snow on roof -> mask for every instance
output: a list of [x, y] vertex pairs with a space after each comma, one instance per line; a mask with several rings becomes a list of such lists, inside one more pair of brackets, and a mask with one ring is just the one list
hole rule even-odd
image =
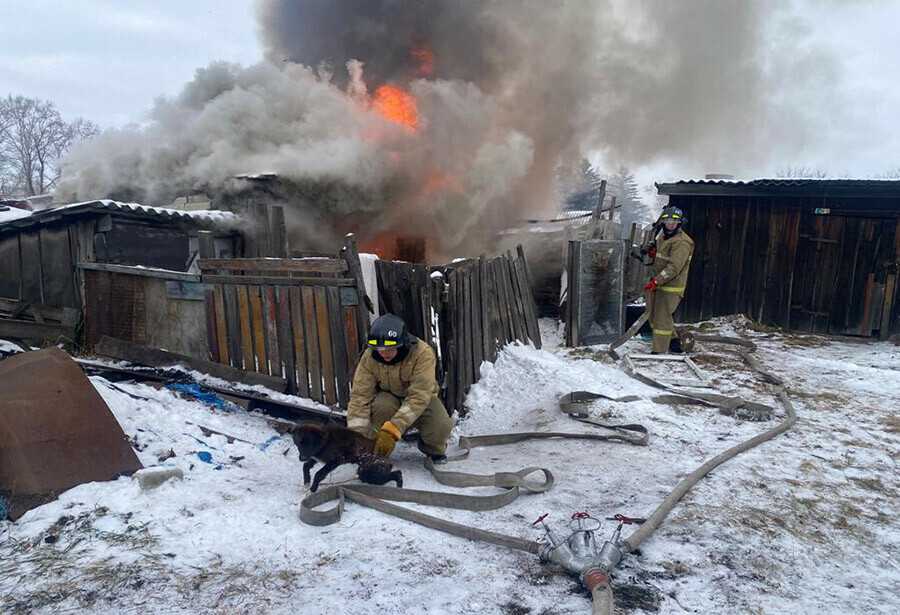
[[880, 179], [793, 178], [759, 178], [750, 180], [740, 179], [686, 179], [673, 182], [655, 183], [658, 193], [662, 195], [706, 195], [729, 196], [743, 195], [758, 196], [808, 196], [866, 198], [900, 198], [900, 180]]
[[[17, 227], [28, 226], [32, 223], [38, 223], [49, 217], [59, 215], [72, 215], [86, 211], [95, 211], [118, 212], [126, 214], [135, 214], [155, 218], [161, 218], [167, 220], [192, 220], [205, 222], [234, 223], [240, 219], [235, 213], [219, 210], [197, 210], [187, 211], [142, 205], [135, 203], [124, 203], [107, 199], [101, 199], [64, 205], [32, 212], [25, 212], [25, 216], [12, 216], [5, 219], [0, 211], [0, 228], [10, 223]], [[26, 216], [31, 219], [25, 221]]]
[[0, 224], [5, 222], [19, 219], [29, 217], [33, 212], [14, 207], [4, 206], [0, 208]]
[[900, 185], [900, 180], [894, 179], [863, 179], [841, 178], [799, 177], [792, 178], [755, 178], [751, 179], [729, 178], [688, 178], [670, 182], [660, 182], [656, 185], [680, 184], [685, 185], [719, 185], [723, 184], [748, 185], [784, 186], [817, 184], [832, 185]]
[[220, 221], [237, 220], [238, 216], [231, 212], [219, 210], [185, 210], [148, 206], [135, 203], [125, 203], [107, 199], [96, 200], [69, 204], [43, 211], [56, 211], [81, 207], [100, 208], [129, 212], [154, 214], [176, 218], [185, 218], [216, 220]]

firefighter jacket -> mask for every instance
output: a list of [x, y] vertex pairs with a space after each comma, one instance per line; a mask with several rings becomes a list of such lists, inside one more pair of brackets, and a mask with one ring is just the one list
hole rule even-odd
[[393, 417], [389, 420], [402, 432], [418, 419], [439, 390], [435, 374], [436, 358], [433, 350], [427, 343], [411, 336], [410, 351], [406, 358], [395, 364], [386, 364], [377, 360], [372, 356], [373, 350], [369, 349], [365, 350], [354, 375], [347, 414], [347, 427], [364, 434], [369, 428], [373, 400], [378, 392], [384, 391], [392, 394], [401, 400], [401, 406]]
[[675, 234], [669, 238], [664, 237], [658, 242], [656, 258], [652, 268], [653, 275], [658, 283], [657, 291], [674, 294], [683, 297], [686, 287], [690, 263], [694, 248], [694, 242], [680, 227]]

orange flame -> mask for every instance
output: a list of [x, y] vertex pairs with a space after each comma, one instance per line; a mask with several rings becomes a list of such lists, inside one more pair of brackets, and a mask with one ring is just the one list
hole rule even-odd
[[412, 95], [397, 87], [389, 85], [382, 85], [375, 92], [373, 103], [374, 107], [382, 116], [391, 121], [415, 129], [418, 125], [419, 120], [416, 100]]
[[426, 179], [424, 185], [424, 190], [426, 194], [437, 192], [461, 192], [461, 184], [458, 178], [452, 174], [435, 170], [430, 173]]
[[423, 45], [412, 43], [411, 54], [416, 66], [416, 72], [417, 76], [432, 76], [435, 71], [435, 53], [429, 48]]

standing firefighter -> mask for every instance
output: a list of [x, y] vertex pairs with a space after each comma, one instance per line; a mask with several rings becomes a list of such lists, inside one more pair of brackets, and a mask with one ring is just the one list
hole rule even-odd
[[385, 315], [378, 318], [371, 326], [368, 336], [368, 347], [364, 352], [354, 375], [347, 415], [348, 428], [375, 439], [374, 453], [388, 458], [405, 429], [415, 425], [419, 430], [418, 447], [436, 463], [445, 462], [446, 443], [454, 423], [437, 395], [439, 388], [435, 375], [436, 358], [433, 350], [427, 343], [410, 334], [402, 319], [394, 315]]
[[649, 293], [648, 306], [653, 337], [652, 353], [667, 353], [670, 347], [670, 341], [674, 333], [674, 324], [673, 315], [684, 295], [686, 287], [690, 263], [694, 248], [694, 242], [682, 229], [683, 215], [681, 210], [673, 206], [667, 206], [663, 211], [660, 220], [662, 225], [663, 237], [658, 244], [652, 269], [653, 275], [643, 289]]

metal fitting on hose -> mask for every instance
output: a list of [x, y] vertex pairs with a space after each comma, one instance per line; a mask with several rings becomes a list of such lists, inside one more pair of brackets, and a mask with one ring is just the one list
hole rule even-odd
[[600, 551], [599, 555], [596, 560], [598, 566], [607, 572], [613, 570], [621, 560], [623, 554], [621, 549], [617, 543], [606, 541]]
[[589, 568], [581, 575], [581, 579], [585, 587], [590, 591], [591, 591], [597, 586], [604, 583], [609, 583], [609, 579], [603, 570], [596, 568]]

